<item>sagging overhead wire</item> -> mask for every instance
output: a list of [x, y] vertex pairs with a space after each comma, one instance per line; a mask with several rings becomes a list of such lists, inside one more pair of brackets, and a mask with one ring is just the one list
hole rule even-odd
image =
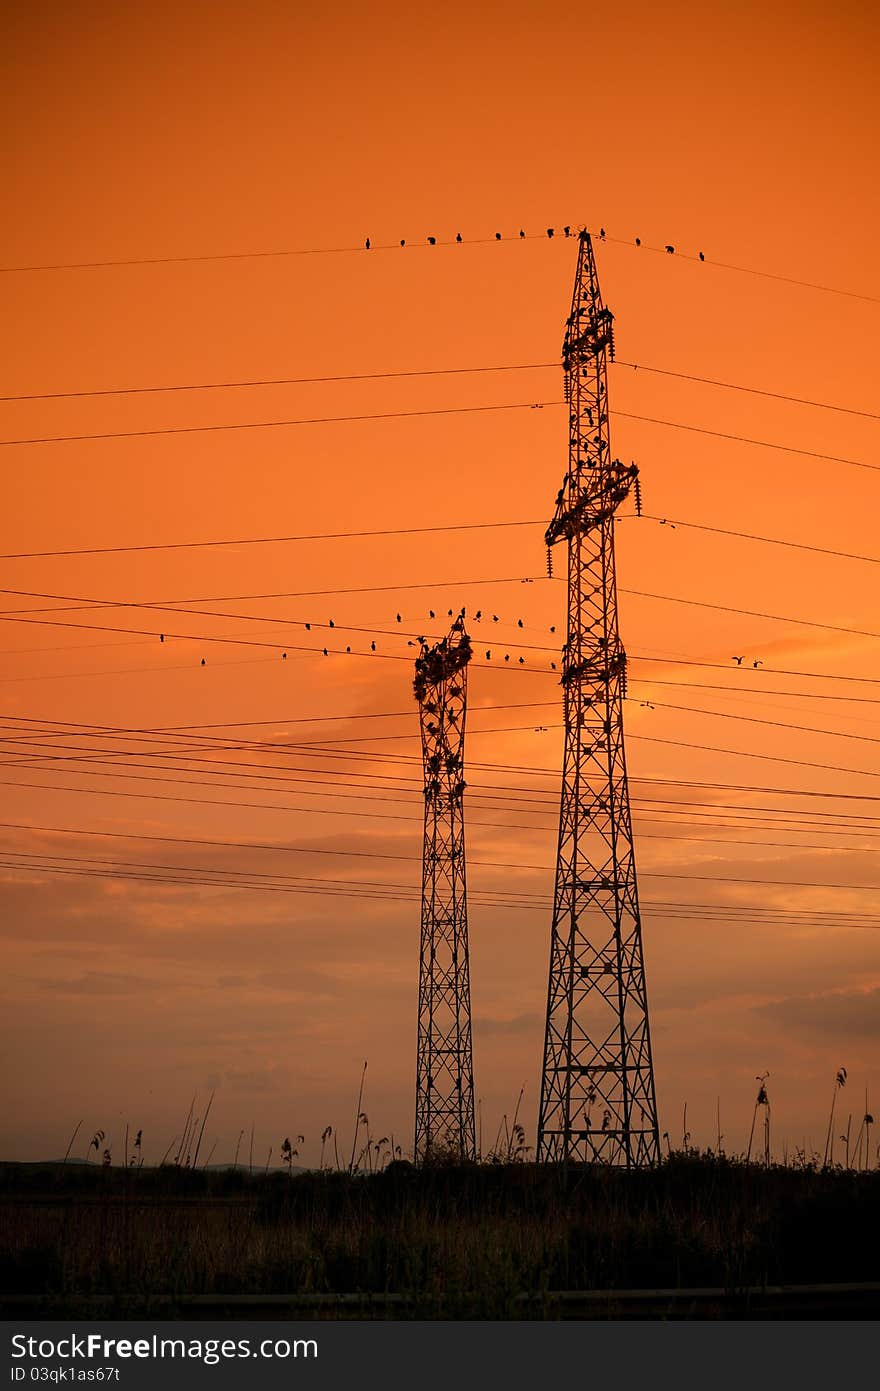
[[[405, 249], [426, 251], [434, 247], [461, 247], [465, 245], [508, 245], [519, 242], [552, 240], [558, 231], [561, 240], [585, 229], [572, 221], [567, 224], [555, 224], [538, 233], [527, 233], [523, 228], [505, 235], [497, 231], [494, 236], [464, 237], [460, 231], [445, 238], [431, 234], [414, 239], [405, 237], [391, 242], [375, 242], [369, 235], [359, 244], [334, 247], [286, 248], [271, 250], [89, 260], [76, 262], [51, 262], [0, 267], [0, 274], [19, 274], [227, 262], [276, 259], [319, 255], [395, 253]], [[652, 245], [637, 236], [619, 237], [608, 234], [603, 226], [589, 234], [596, 240], [647, 252], [669, 256], [715, 268], [872, 303], [880, 303], [880, 297], [745, 266], [709, 259], [703, 251], [691, 252], [678, 249], [672, 244]]]

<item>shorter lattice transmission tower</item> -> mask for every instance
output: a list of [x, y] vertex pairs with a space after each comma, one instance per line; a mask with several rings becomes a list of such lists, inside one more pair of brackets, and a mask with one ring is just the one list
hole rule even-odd
[[418, 1036], [414, 1156], [418, 1164], [445, 1153], [471, 1160], [476, 1158], [463, 804], [464, 782], [464, 744], [467, 692], [467, 667], [472, 651], [461, 613], [447, 637], [430, 647], [424, 640], [415, 667], [414, 691], [419, 707], [423, 757], [425, 803], [418, 1014]]

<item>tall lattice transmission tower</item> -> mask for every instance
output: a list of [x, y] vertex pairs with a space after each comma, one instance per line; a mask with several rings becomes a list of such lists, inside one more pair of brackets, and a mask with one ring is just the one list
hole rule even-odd
[[415, 1133], [414, 1153], [417, 1164], [449, 1151], [471, 1161], [476, 1158], [463, 805], [467, 666], [472, 653], [462, 613], [453, 623], [449, 635], [431, 647], [425, 642], [415, 663], [414, 690], [419, 706], [423, 756], [425, 807], [421, 921]]
[[630, 1167], [658, 1162], [659, 1140], [623, 729], [623, 701], [626, 694], [626, 657], [618, 632], [614, 533], [616, 508], [637, 485], [638, 469], [610, 457], [606, 357], [614, 355], [613, 315], [602, 303], [590, 234], [581, 231], [571, 313], [567, 321], [563, 350], [565, 395], [570, 407], [569, 467], [545, 539], [548, 546], [567, 541], [568, 617], [562, 668], [565, 740], [537, 1154], [540, 1160], [602, 1163]]

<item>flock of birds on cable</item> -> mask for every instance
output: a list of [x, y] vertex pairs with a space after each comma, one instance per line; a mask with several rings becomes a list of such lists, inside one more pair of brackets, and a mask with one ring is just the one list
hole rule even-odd
[[[478, 608], [470, 617], [474, 623], [490, 622], [496, 624], [508, 621], [494, 613], [490, 616]], [[336, 631], [338, 626], [332, 617], [324, 623], [315, 621], [302, 621], [304, 631], [311, 632], [315, 627]], [[428, 646], [428, 638], [420, 633], [416, 638], [407, 638], [407, 647], [419, 646], [423, 649]], [[319, 649], [324, 658], [342, 654], [340, 649], [332, 649], [325, 646]], [[465, 619], [467, 609], [461, 608], [456, 615], [450, 607], [447, 612], [448, 618]], [[732, 655], [731, 661], [741, 668], [746, 659], [744, 655]], [[411, 621], [398, 611], [395, 616], [395, 622], [399, 625]], [[756, 670], [765, 664], [763, 659], [751, 659], [751, 667]], [[519, 630], [527, 631], [527, 626], [520, 616], [514, 621]], [[437, 611], [429, 608], [427, 616], [432, 622], [440, 616]], [[493, 661], [493, 648], [485, 648], [485, 660]], [[379, 648], [373, 638], [370, 643], [370, 653], [377, 653]], [[526, 659], [520, 655], [515, 660], [515, 665], [526, 666]], [[503, 661], [509, 664], [513, 659], [510, 653], [504, 652]], [[557, 625], [553, 624], [547, 630], [549, 634], [556, 635]], [[549, 670], [558, 670], [556, 661], [550, 661]], [[344, 654], [352, 654], [351, 645], [345, 645]], [[166, 643], [166, 636], [163, 632], [159, 637], [160, 643]], [[200, 664], [203, 668], [207, 665], [207, 659], [202, 656]], [[287, 652], [281, 650], [281, 660], [287, 660]], [[648, 701], [641, 704], [653, 708]], [[528, 631], [539, 631], [529, 626]], [[369, 655], [364, 652], [355, 655]], [[531, 583], [528, 579], [522, 583]], [[496, 661], [500, 655], [496, 653]]]
[[[572, 225], [565, 225], [562, 229], [563, 236], [568, 239], [572, 234]], [[426, 243], [432, 246], [437, 245], [439, 239], [435, 236], [429, 235], [426, 239]], [[548, 239], [552, 239], [556, 234], [556, 228], [548, 227], [545, 232]], [[675, 254], [675, 246], [667, 243], [664, 247], [665, 252], [671, 255]], [[606, 232], [604, 227], [600, 227], [598, 235], [599, 240], [606, 241]], [[456, 232], [455, 242], [459, 244], [463, 243], [464, 239], [461, 232]], [[372, 247], [371, 237], [366, 237], [365, 242], [365, 249], [369, 251]], [[518, 235], [520, 239], [526, 239], [527, 233], [521, 227]], [[503, 234], [499, 231], [495, 231], [495, 240], [500, 242], [503, 238]], [[634, 242], [635, 246], [640, 247], [642, 242], [640, 237], [635, 237]], [[701, 262], [705, 262], [705, 254], [699, 250], [698, 257]], [[400, 239], [399, 243], [400, 247], [406, 247], [406, 239]], [[578, 231], [586, 230], [582, 228]]]

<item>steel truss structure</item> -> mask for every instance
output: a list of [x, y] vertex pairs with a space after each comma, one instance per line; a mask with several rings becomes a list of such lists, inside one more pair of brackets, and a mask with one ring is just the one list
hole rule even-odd
[[659, 1139], [623, 728], [623, 703], [626, 693], [626, 657], [618, 632], [614, 532], [616, 511], [636, 482], [638, 469], [610, 457], [606, 358], [614, 355], [613, 316], [602, 302], [590, 235], [581, 231], [573, 299], [563, 346], [564, 391], [570, 406], [569, 467], [545, 538], [548, 547], [567, 542], [568, 617], [562, 667], [565, 737], [544, 1053], [537, 1142], [538, 1160], [604, 1164], [630, 1168], [659, 1161]]
[[423, 757], [425, 806], [418, 1013], [418, 1033], [414, 1154], [417, 1164], [448, 1155], [471, 1161], [476, 1158], [463, 803], [465, 722], [467, 701], [467, 666], [472, 654], [463, 614], [453, 623], [449, 635], [431, 648], [424, 641], [415, 665], [414, 691], [419, 707]]

